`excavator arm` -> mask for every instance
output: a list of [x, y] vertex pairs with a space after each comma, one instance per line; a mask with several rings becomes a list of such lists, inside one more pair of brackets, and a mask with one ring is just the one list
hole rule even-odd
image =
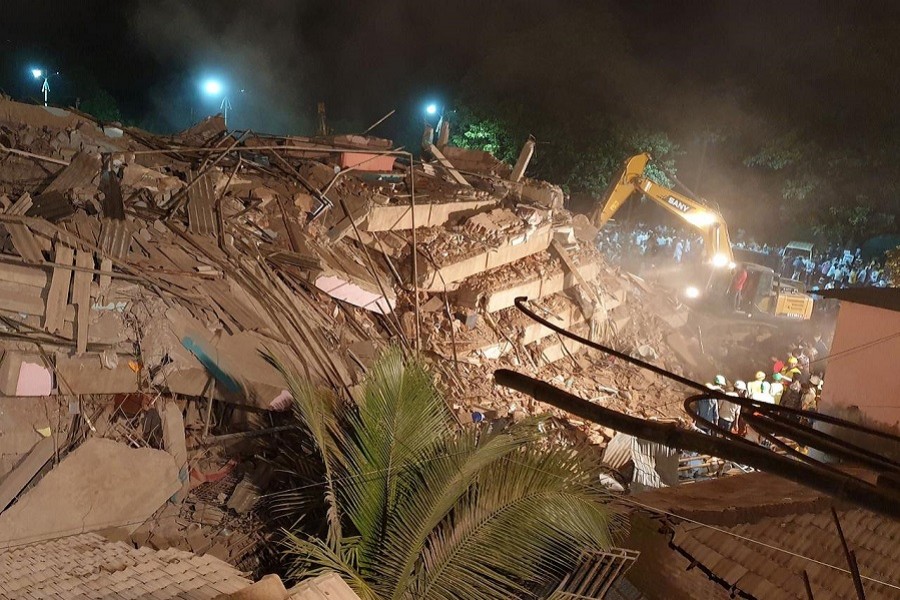
[[734, 260], [726, 223], [718, 211], [691, 198], [654, 182], [643, 175], [644, 170], [650, 159], [650, 154], [645, 153], [630, 157], [617, 178], [611, 182], [605, 201], [597, 206], [591, 217], [594, 226], [600, 228], [608, 222], [634, 192], [640, 193], [700, 231], [702, 235], [707, 259], [716, 266], [727, 266], [733, 264]]

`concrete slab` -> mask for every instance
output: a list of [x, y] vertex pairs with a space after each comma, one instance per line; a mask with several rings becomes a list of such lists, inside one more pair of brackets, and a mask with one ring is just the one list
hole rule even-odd
[[131, 531], [156, 511], [174, 493], [181, 487], [174, 459], [166, 452], [145, 448], [135, 449], [103, 438], [90, 438], [66, 457], [13, 505], [0, 515], [0, 546], [17, 545], [109, 528], [120, 528]]
[[[494, 312], [514, 306], [515, 297], [523, 296], [533, 299], [542, 298], [565, 290], [577, 284], [577, 280], [573, 274], [565, 272], [561, 267], [546, 274], [542, 277], [537, 277], [524, 281], [517, 281], [505, 288], [500, 287], [483, 296], [468, 289], [464, 283], [456, 293], [456, 301], [458, 305], [474, 308], [480, 304], [489, 312]], [[585, 280], [592, 281], [601, 271], [601, 265], [597, 263], [588, 263], [578, 267], [579, 272]]]
[[52, 388], [52, 373], [45, 365], [42, 357], [38, 354], [8, 351], [3, 356], [0, 366], [0, 393], [4, 396], [22, 396], [29, 397], [50, 395]]
[[537, 253], [546, 251], [552, 239], [553, 227], [547, 224], [531, 232], [510, 238], [503, 244], [497, 248], [492, 248], [461, 260], [442, 266], [438, 270], [429, 265], [420, 275], [419, 288], [425, 291], [444, 291], [444, 283], [450, 284], [493, 268], [508, 264]]
[[100, 354], [90, 353], [83, 356], [71, 356], [60, 354], [56, 357], [57, 386], [61, 394], [106, 394], [133, 393], [138, 391], [138, 376], [128, 364], [131, 357], [119, 356], [114, 369], [105, 368], [101, 362]]
[[315, 286], [330, 296], [334, 298], [379, 314], [390, 314], [396, 306], [396, 299], [392, 297], [385, 298], [382, 294], [370, 291], [348, 277], [335, 274], [322, 274], [315, 281]]
[[[416, 228], [440, 226], [497, 205], [497, 199], [488, 200], [474, 200], [454, 202], [416, 204], [414, 214]], [[408, 204], [404, 205], [377, 205], [372, 208], [363, 229], [370, 232], [405, 230], [412, 229], [413, 211]]]

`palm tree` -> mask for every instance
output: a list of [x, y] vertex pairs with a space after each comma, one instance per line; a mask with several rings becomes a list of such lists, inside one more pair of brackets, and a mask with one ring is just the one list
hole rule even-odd
[[[539, 598], [574, 568], [583, 549], [608, 549], [622, 530], [622, 517], [608, 505], [608, 495], [596, 485], [598, 460], [594, 454], [549, 443], [533, 419], [498, 432], [475, 428], [460, 431], [423, 365], [406, 361], [396, 350], [385, 353], [369, 372], [356, 402], [346, 403], [282, 370], [292, 393], [297, 416], [321, 463], [319, 484], [282, 494], [280, 508], [293, 513], [295, 525], [287, 531], [285, 553], [292, 577], [302, 578], [330, 570], [340, 573], [363, 600]], [[302, 514], [313, 506], [307, 493], [314, 490], [321, 500], [323, 486], [326, 513], [319, 533]], [[305, 451], [286, 454], [300, 472], [309, 472]]]

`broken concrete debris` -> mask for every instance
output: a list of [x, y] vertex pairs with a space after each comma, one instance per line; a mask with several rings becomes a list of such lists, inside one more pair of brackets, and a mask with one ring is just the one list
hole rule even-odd
[[[696, 341], [682, 327], [685, 314], [650, 286], [610, 267], [596, 250], [591, 224], [566, 212], [561, 188], [525, 176], [535, 141], [527, 142], [514, 169], [487, 153], [446, 145], [446, 130], [420, 161], [393, 149], [390, 141], [365, 136], [301, 137], [235, 136], [215, 117], [173, 137], [161, 137], [130, 128], [105, 129], [78, 113], [16, 103], [0, 97], [0, 400], [34, 406], [28, 432], [0, 436], [0, 463], [0, 543], [44, 539], [54, 533], [116, 529], [135, 545], [205, 552], [251, 571], [264, 538], [256, 515], [274, 472], [258, 441], [291, 428], [291, 397], [277, 364], [349, 398], [380, 351], [395, 344], [428, 360], [461, 420], [518, 418], [548, 410], [514, 393], [493, 388], [491, 372], [501, 366], [524, 370], [607, 406], [642, 416], [678, 417], [680, 397], [662, 381], [589, 351], [525, 317], [513, 304], [524, 295], [536, 310], [568, 329], [632, 352], [652, 347], [654, 360], [671, 368]], [[603, 445], [613, 433], [557, 416], [568, 436]]]

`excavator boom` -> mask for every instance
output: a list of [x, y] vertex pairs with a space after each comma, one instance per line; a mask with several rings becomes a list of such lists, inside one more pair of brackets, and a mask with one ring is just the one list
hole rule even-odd
[[606, 196], [606, 201], [596, 207], [591, 219], [595, 227], [600, 228], [610, 220], [633, 193], [640, 193], [700, 231], [703, 237], [704, 247], [708, 260], [717, 266], [726, 266], [732, 264], [734, 260], [726, 224], [718, 211], [687, 196], [660, 185], [644, 176], [644, 170], [651, 158], [649, 154], [643, 153], [629, 158], [619, 175], [611, 184]]

